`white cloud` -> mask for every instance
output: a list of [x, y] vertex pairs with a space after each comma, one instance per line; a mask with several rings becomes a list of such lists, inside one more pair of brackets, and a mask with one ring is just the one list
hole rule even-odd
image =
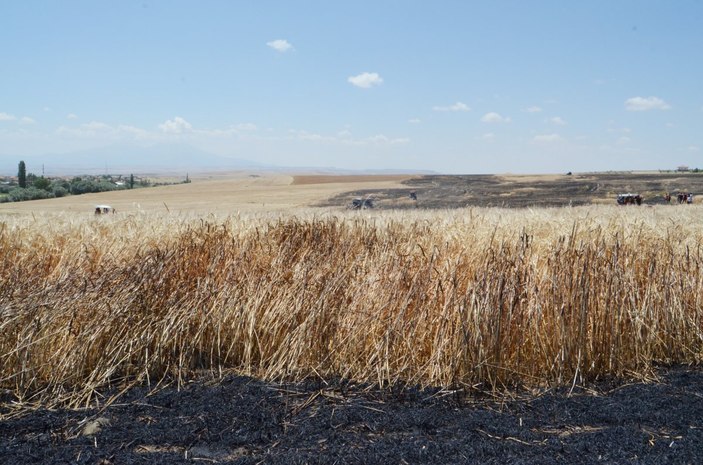
[[47, 106], [45, 106], [44, 108], [43, 106], [43, 111], [48, 112], [52, 111], [51, 110], [51, 108]]
[[667, 128], [671, 128], [675, 127], [675, 124], [670, 122], [666, 123], [665, 125]]
[[490, 132], [482, 135], [481, 138], [484, 140], [492, 140], [495, 138], [495, 134]]
[[158, 126], [164, 133], [175, 134], [179, 134], [192, 131], [192, 126], [189, 122], [182, 118], [177, 116], [172, 120], [168, 120]]
[[412, 124], [417, 124], [421, 123], [421, 120], [418, 118], [413, 118], [407, 121]]
[[19, 120], [20, 124], [35, 124], [36, 122], [33, 118], [25, 116]]
[[365, 72], [358, 75], [349, 77], [348, 80], [352, 85], [362, 88], [372, 88], [370, 87], [381, 85], [383, 82], [383, 80], [378, 73], [372, 73]]
[[534, 142], [543, 143], [545, 143], [558, 142], [563, 140], [563, 138], [559, 135], [555, 133], [551, 133], [553, 134], [536, 135], [533, 139]]
[[14, 115], [9, 114], [0, 112], [0, 121], [13, 121], [17, 119]]
[[527, 108], [524, 111], [528, 113], [538, 113], [542, 111], [542, 108], [538, 106], [531, 106]]
[[463, 103], [459, 101], [451, 105], [447, 106], [434, 106], [433, 109], [434, 111], [449, 112], [463, 112], [470, 111], [470, 107]]
[[368, 142], [376, 144], [389, 144], [393, 145], [400, 144], [404, 144], [409, 142], [409, 138], [391, 138], [382, 134], [376, 135], [363, 140], [363, 142]]
[[700, 151], [700, 147], [693, 145], [687, 147], [687, 150], [691, 152], [696, 152]]
[[551, 117], [549, 121], [554, 124], [556, 125], [563, 126], [567, 124], [567, 122], [560, 117], [558, 116], [554, 117]]
[[78, 117], [77, 115], [73, 113], [70, 113], [66, 115], [66, 118], [71, 120], [78, 119]]
[[287, 40], [281, 39], [276, 39], [278, 40], [269, 41], [266, 45], [275, 50], [281, 53], [284, 53], [294, 48]]
[[661, 110], [667, 110], [671, 108], [671, 106], [663, 100], [657, 97], [652, 96], [644, 98], [645, 97], [633, 97], [625, 101], [626, 110], [631, 111], [638, 111]]
[[631, 138], [626, 136], [623, 136], [619, 138], [618, 139], [616, 143], [618, 144], [616, 145], [626, 145], [630, 143], [631, 142]]
[[495, 112], [489, 112], [484, 115], [481, 119], [482, 122], [489, 123], [508, 123], [512, 120], [508, 117], [504, 117], [499, 114]]

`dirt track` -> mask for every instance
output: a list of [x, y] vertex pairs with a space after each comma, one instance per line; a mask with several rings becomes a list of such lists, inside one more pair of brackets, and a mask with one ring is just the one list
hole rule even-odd
[[[703, 464], [703, 370], [676, 368], [661, 371], [662, 381], [652, 384], [631, 384], [620, 387], [604, 384], [571, 393], [550, 391], [537, 396], [505, 401], [467, 399], [443, 392], [408, 390], [392, 392], [319, 384], [275, 386], [240, 377], [230, 377], [219, 383], [200, 380], [179, 391], [170, 387], [148, 397], [145, 389], [135, 389], [104, 411], [37, 411], [33, 414], [0, 422], [0, 456], [3, 464], [82, 464], [271, 463], [275, 464], [330, 463], [384, 464], [389, 463], [506, 463], [525, 464], [580, 463]], [[95, 435], [81, 433], [98, 418], [104, 425]]]

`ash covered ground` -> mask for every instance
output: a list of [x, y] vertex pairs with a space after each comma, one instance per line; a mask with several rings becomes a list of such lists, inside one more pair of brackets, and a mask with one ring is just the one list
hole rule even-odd
[[[643, 196], [645, 205], [665, 204], [664, 194], [668, 192], [676, 197], [677, 192], [689, 192], [698, 196], [703, 195], [703, 174], [692, 173], [587, 173], [568, 175], [537, 176], [457, 175], [427, 175], [414, 178], [403, 182], [407, 187], [398, 189], [369, 189], [352, 191], [338, 195], [318, 205], [327, 207], [348, 205], [355, 198], [372, 198], [376, 207], [397, 209], [414, 208], [437, 209], [473, 207], [502, 207], [509, 208], [577, 206], [595, 203], [616, 204], [616, 195], [624, 193], [637, 193]], [[409, 199], [411, 191], [416, 193], [417, 201]]]
[[248, 378], [231, 376], [220, 381], [201, 379], [182, 388], [168, 387], [151, 393], [145, 388], [134, 388], [110, 406], [79, 411], [42, 409], [14, 416], [8, 392], [0, 404], [0, 461], [4, 464], [184, 464], [192, 463], [273, 464], [335, 463], [382, 464], [480, 463], [485, 464], [615, 463], [660, 464], [703, 464], [703, 370], [698, 367], [661, 368], [659, 381], [651, 383], [601, 383], [585, 388], [550, 390], [536, 394], [497, 399], [474, 394], [467, 396], [436, 390], [399, 389], [383, 390], [341, 383], [269, 384]]

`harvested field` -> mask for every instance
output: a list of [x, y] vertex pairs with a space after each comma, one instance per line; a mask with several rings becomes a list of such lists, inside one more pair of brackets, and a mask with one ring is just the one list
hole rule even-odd
[[400, 181], [409, 178], [405, 176], [294, 176], [279, 174], [236, 173], [228, 176], [221, 175], [203, 178], [194, 178], [192, 183], [162, 186], [158, 187], [116, 191], [35, 201], [0, 204], [0, 214], [23, 213], [53, 213], [62, 212], [80, 215], [91, 214], [96, 204], [107, 204], [116, 208], [119, 213], [168, 212], [226, 215], [231, 215], [240, 212], [278, 212], [285, 213], [300, 209], [354, 188], [379, 190], [401, 188]]

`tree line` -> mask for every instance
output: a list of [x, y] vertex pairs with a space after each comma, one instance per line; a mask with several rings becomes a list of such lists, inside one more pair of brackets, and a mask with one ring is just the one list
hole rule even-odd
[[145, 178], [136, 182], [133, 174], [127, 177], [107, 175], [95, 176], [76, 176], [70, 179], [64, 178], [50, 178], [43, 175], [39, 176], [27, 172], [25, 161], [20, 161], [18, 165], [17, 182], [8, 181], [0, 185], [0, 202], [10, 202], [53, 198], [90, 193], [145, 187], [150, 185]]

